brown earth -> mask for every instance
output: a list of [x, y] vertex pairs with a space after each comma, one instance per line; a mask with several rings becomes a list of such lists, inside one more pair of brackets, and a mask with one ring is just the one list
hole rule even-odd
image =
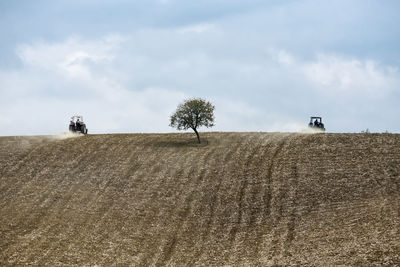
[[197, 146], [194, 134], [140, 134], [96, 135], [60, 140], [49, 137], [0, 137], [0, 266], [34, 265], [39, 266], [191, 266], [195, 265], [210, 266], [232, 265], [240, 266], [306, 265], [310, 266], [400, 266], [400, 134], [300, 134], [278, 133], [203, 133], [203, 144]]

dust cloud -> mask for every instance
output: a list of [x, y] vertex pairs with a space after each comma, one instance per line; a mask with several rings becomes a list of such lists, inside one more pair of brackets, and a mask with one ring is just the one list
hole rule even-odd
[[300, 133], [311, 134], [321, 133], [325, 133], [326, 132], [318, 128], [314, 128], [308, 127], [306, 128], [304, 128], [300, 130]]
[[71, 132], [63, 132], [65, 133], [61, 133], [56, 135], [51, 136], [51, 139], [60, 140], [68, 139], [71, 138], [75, 138], [82, 137], [83, 135], [83, 134]]

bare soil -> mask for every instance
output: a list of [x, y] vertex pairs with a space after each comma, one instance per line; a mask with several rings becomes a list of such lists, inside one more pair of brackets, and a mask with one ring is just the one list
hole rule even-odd
[[283, 265], [334, 266], [400, 266], [400, 134], [306, 134], [272, 133], [202, 133], [203, 144], [198, 144], [194, 134], [142, 134], [90, 135], [77, 138], [58, 139], [49, 137], [0, 137], [0, 266], [223, 266], [276, 266]]

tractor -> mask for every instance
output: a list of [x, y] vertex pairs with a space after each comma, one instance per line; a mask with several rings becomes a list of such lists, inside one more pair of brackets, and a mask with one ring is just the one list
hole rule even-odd
[[87, 130], [86, 125], [83, 120], [83, 116], [77, 115], [75, 115], [71, 117], [71, 118], [69, 126], [69, 131], [72, 132], [76, 133], [87, 134], [88, 132], [88, 128]]
[[325, 131], [325, 128], [323, 123], [322, 122], [322, 118], [320, 117], [316, 117], [312, 116], [311, 118], [310, 116], [310, 121], [308, 126], [311, 128], [316, 129], [323, 131]]

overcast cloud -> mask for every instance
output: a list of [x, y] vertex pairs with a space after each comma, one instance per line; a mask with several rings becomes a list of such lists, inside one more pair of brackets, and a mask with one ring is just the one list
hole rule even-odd
[[160, 0], [156, 1], [29, 1], [1, 1], [0, 8], [0, 23], [9, 27], [1, 27], [0, 74], [0, 135], [56, 134], [66, 130], [70, 115], [82, 114], [91, 133], [137, 132], [170, 132], [169, 117], [179, 103], [190, 97], [203, 97], [216, 105], [216, 131], [299, 131], [307, 125], [309, 116], [321, 115], [329, 132], [358, 132], [362, 130], [399, 132], [400, 70], [400, 16], [400, 4], [396, 1], [271, 1], [193, 1]]

